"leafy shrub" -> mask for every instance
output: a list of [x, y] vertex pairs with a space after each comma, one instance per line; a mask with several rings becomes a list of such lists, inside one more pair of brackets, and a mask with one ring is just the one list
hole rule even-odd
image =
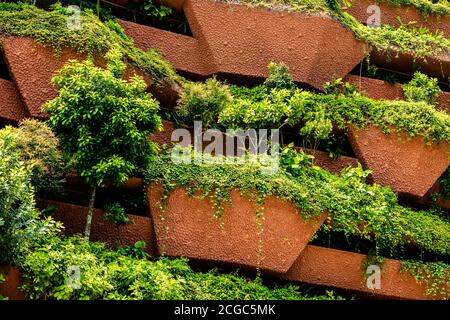
[[408, 83], [403, 85], [403, 89], [404, 93], [406, 99], [410, 101], [422, 101], [433, 105], [436, 104], [437, 99], [441, 91], [438, 85], [438, 80], [435, 78], [431, 78], [420, 72], [415, 72], [412, 80]]
[[55, 194], [62, 192], [64, 180], [64, 163], [62, 154], [59, 148], [59, 141], [49, 127], [44, 123], [40, 121], [28, 119], [23, 121], [18, 128], [8, 127], [4, 129], [10, 132], [14, 138], [16, 148], [19, 152], [20, 160], [31, 166], [31, 182], [37, 192], [41, 194], [46, 192]]
[[[52, 241], [28, 254], [22, 266], [23, 270], [23, 287], [29, 299], [53, 299], [70, 300], [81, 299], [146, 300], [187, 299], [191, 300], [204, 299], [330, 299], [334, 296], [316, 296], [308, 297], [298, 292], [296, 287], [288, 285], [281, 287], [269, 288], [265, 286], [258, 280], [253, 281], [231, 274], [220, 274], [215, 271], [211, 271], [206, 273], [194, 272], [184, 259], [171, 260], [164, 258], [154, 261], [133, 258], [114, 251], [107, 250], [103, 244], [97, 243], [91, 243], [75, 236], [64, 240], [56, 238]], [[79, 289], [74, 289], [68, 285], [68, 268], [72, 266], [78, 266], [80, 270], [80, 278]]]
[[188, 82], [184, 84], [177, 107], [179, 115], [186, 119], [202, 121], [205, 128], [214, 127], [217, 120], [217, 116], [222, 110], [232, 99], [228, 87], [213, 77], [213, 78], [208, 79], [203, 83]]
[[271, 61], [268, 66], [269, 74], [267, 78], [264, 83], [264, 86], [268, 89], [269, 93], [272, 89], [286, 89], [291, 90], [296, 89], [291, 76], [289, 73], [287, 66], [283, 63], [278, 64]]
[[326, 82], [323, 86], [325, 90], [326, 94], [330, 94], [339, 95], [339, 94], [348, 95], [356, 94], [357, 90], [355, 85], [348, 82], [344, 82], [342, 78], [338, 78], [331, 82]]
[[33, 243], [38, 243], [57, 230], [61, 226], [49, 218], [44, 220], [39, 219], [39, 213], [34, 207], [34, 190], [30, 183], [31, 173], [31, 168], [22, 162], [15, 142], [15, 138], [9, 129], [5, 130], [0, 130], [0, 265], [5, 264], [15, 264], [19, 259], [21, 254]]

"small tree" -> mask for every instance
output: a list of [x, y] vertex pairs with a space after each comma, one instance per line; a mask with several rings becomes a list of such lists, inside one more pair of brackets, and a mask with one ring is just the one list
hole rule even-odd
[[146, 85], [142, 78], [135, 76], [129, 82], [122, 79], [126, 67], [118, 50], [111, 50], [106, 56], [108, 62], [106, 70], [96, 67], [90, 59], [83, 62], [71, 61], [53, 78], [52, 82], [59, 90], [59, 95], [45, 105], [45, 109], [51, 116], [49, 122], [59, 137], [63, 151], [75, 154], [76, 162], [75, 166], [83, 180], [92, 187], [85, 232], [85, 237], [89, 239], [94, 204], [97, 187], [118, 186], [124, 183], [130, 174], [147, 165], [152, 154], [156, 153], [157, 147], [147, 139], [151, 133], [161, 128], [161, 120], [157, 112], [159, 108], [157, 101], [151, 98], [146, 92]]

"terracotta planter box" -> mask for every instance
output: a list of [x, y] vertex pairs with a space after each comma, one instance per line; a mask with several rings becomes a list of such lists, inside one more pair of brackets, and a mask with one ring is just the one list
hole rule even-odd
[[[67, 48], [63, 48], [61, 56], [57, 57], [51, 47], [45, 47], [30, 38], [24, 38], [8, 37], [3, 42], [3, 49], [6, 61], [14, 82], [16, 84], [22, 98], [29, 114], [33, 117], [45, 119], [48, 115], [41, 108], [43, 104], [57, 96], [57, 90], [51, 84], [51, 79], [55, 72], [63, 67], [69, 59], [84, 60], [87, 56], [78, 54], [72, 50]], [[149, 86], [149, 91], [159, 100], [164, 104], [174, 104], [178, 97], [178, 87], [165, 84], [158, 87], [154, 85], [151, 78], [129, 64], [124, 76], [127, 79], [136, 74], [142, 75]], [[100, 67], [105, 66], [105, 60], [100, 56], [96, 58], [96, 62]]]
[[[65, 187], [70, 190], [77, 191], [83, 193], [88, 193], [91, 191], [91, 187], [84, 183], [80, 176], [76, 173], [70, 173], [65, 176], [66, 184], [65, 182]], [[131, 177], [118, 189], [122, 189], [127, 191], [134, 192], [138, 193], [143, 191], [144, 183], [143, 179], [138, 177]], [[111, 187], [110, 190], [115, 189]]]
[[439, 178], [450, 164], [449, 158], [449, 144], [445, 143], [441, 143], [438, 145], [426, 145], [422, 137], [418, 136], [408, 140], [403, 133], [400, 138], [394, 130], [389, 134], [383, 134], [380, 129], [370, 126], [361, 130], [356, 130], [349, 127], [348, 134], [349, 140], [359, 160], [363, 163], [365, 167], [373, 170], [372, 177], [375, 182], [381, 185], [390, 186], [394, 191], [418, 197], [423, 197]]
[[375, 298], [390, 299], [432, 299], [431, 296], [426, 295], [426, 286], [422, 283], [417, 283], [413, 276], [404, 271], [400, 271], [400, 261], [396, 260], [386, 259], [381, 269], [380, 288], [369, 289], [367, 285], [367, 280], [364, 275], [366, 271], [363, 266], [367, 258], [366, 255], [338, 250], [308, 245], [289, 271], [285, 274], [280, 276], [282, 279], [310, 284], [336, 288], [367, 295]]
[[[134, 223], [117, 227], [114, 223], [105, 219], [103, 210], [95, 209], [92, 222], [91, 231], [91, 241], [96, 241], [103, 242], [112, 246], [119, 242], [123, 245], [128, 246], [133, 245], [138, 241], [145, 241], [146, 245], [146, 251], [150, 254], [155, 254], [154, 241], [153, 226], [151, 218], [133, 215], [127, 215], [129, 219]], [[88, 208], [86, 207], [70, 204], [54, 201], [43, 201], [37, 201], [39, 209], [44, 209], [51, 204], [57, 209], [53, 215], [54, 219], [62, 222], [65, 228], [64, 233], [69, 236], [77, 234], [84, 234], [85, 227]]]
[[0, 266], [0, 273], [5, 277], [5, 282], [0, 283], [0, 295], [2, 295], [10, 300], [25, 300], [25, 294], [20, 290], [18, 288], [21, 283], [20, 276], [20, 272], [19, 268], [11, 266]]
[[149, 188], [149, 203], [150, 213], [154, 221], [158, 253], [179, 258], [181, 256], [196, 260], [209, 261], [241, 267], [258, 268], [268, 271], [284, 272], [288, 270], [326, 218], [327, 214], [305, 221], [294, 205], [272, 197], [267, 198], [264, 207], [263, 232], [258, 236], [260, 230], [257, 224], [257, 206], [255, 202], [243, 196], [235, 189], [232, 193], [232, 204], [226, 206], [223, 215], [223, 222], [213, 216], [215, 209], [209, 199], [200, 199], [188, 196], [184, 188], [175, 189], [170, 195], [166, 205], [161, 211], [161, 198], [163, 190], [162, 186], [158, 184], [151, 184]]
[[338, 77], [343, 77], [355, 67], [364, 57], [364, 43], [357, 40], [352, 33], [329, 17], [273, 11], [234, 4], [228, 4], [207, 0], [187, 0], [183, 1], [169, 1], [168, 5], [182, 7], [194, 35], [194, 39], [126, 22], [121, 22], [129, 36], [133, 38], [137, 46], [144, 49], [154, 46], [161, 50], [164, 56], [172, 62], [178, 70], [186, 71], [203, 76], [217, 74], [227, 77], [240, 76], [263, 78], [267, 77], [267, 66], [270, 61], [286, 63], [295, 81], [307, 84], [321, 90], [324, 83]]
[[16, 124], [28, 115], [27, 114], [25, 108], [21, 100], [21, 98], [17, 89], [13, 82], [4, 79], [0, 79], [0, 120], [11, 123]]
[[[366, 96], [374, 99], [395, 100], [404, 100], [404, 95], [402, 85], [397, 83], [391, 84], [387, 82], [382, 80], [363, 77], [352, 75], [347, 75], [343, 80], [355, 85], [362, 94]], [[442, 91], [437, 100], [437, 108], [443, 111], [450, 113], [450, 92], [446, 92]]]
[[380, 8], [381, 16], [381, 24], [387, 24], [398, 27], [399, 23], [396, 17], [400, 17], [402, 22], [406, 24], [409, 22], [415, 22], [413, 27], [425, 27], [434, 32], [439, 30], [445, 33], [446, 37], [450, 37], [450, 16], [437, 17], [430, 14], [426, 19], [414, 6], [395, 6], [384, 3], [378, 3], [374, 0], [353, 0], [351, 6], [344, 10], [353, 16], [362, 23], [366, 24], [368, 19], [373, 13], [367, 13], [368, 7], [372, 5], [376, 5]]

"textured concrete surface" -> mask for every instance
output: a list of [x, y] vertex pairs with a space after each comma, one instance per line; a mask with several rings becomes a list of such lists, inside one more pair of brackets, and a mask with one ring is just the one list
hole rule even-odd
[[375, 298], [392, 299], [431, 299], [431, 297], [426, 295], [426, 288], [424, 284], [418, 284], [411, 275], [405, 272], [400, 272], [400, 262], [396, 260], [386, 259], [381, 271], [380, 289], [369, 289], [367, 286], [367, 281], [363, 274], [367, 271], [363, 267], [367, 257], [366, 255], [338, 250], [308, 245], [288, 272], [280, 277], [287, 280], [300, 282], [315, 285], [320, 285], [362, 293], [371, 295]]
[[5, 278], [5, 282], [0, 283], [0, 295], [2, 295], [10, 300], [25, 300], [25, 294], [21, 290], [17, 289], [20, 284], [20, 270], [16, 267], [4, 266], [0, 266], [0, 272]]
[[[138, 241], [145, 241], [146, 245], [146, 251], [151, 254], [154, 254], [154, 236], [152, 220], [148, 217], [129, 215], [128, 216], [134, 223], [118, 227], [113, 223], [105, 219], [103, 211], [99, 209], [95, 209], [92, 222], [91, 237], [91, 241], [105, 242], [110, 246], [120, 243], [127, 246], [132, 245]], [[52, 218], [63, 223], [65, 227], [64, 231], [66, 235], [84, 234], [85, 227], [88, 208], [71, 204], [53, 201], [43, 201], [41, 200], [37, 203], [39, 208], [43, 209], [50, 205], [57, 208]]]
[[345, 156], [341, 156], [335, 159], [331, 158], [327, 152], [316, 150], [304, 148], [299, 148], [307, 154], [314, 156], [313, 164], [321, 167], [333, 173], [340, 173], [340, 171], [348, 167], [357, 167], [358, 163], [358, 159], [351, 157]]
[[358, 158], [365, 167], [373, 170], [372, 176], [375, 183], [382, 185], [389, 186], [395, 191], [419, 197], [423, 197], [439, 178], [450, 164], [449, 158], [449, 145], [445, 143], [427, 145], [421, 136], [417, 136], [408, 140], [404, 134], [398, 135], [393, 128], [390, 134], [383, 134], [380, 129], [371, 126], [361, 130], [356, 130], [349, 127], [348, 137], [354, 151]]
[[0, 79], [0, 119], [1, 119], [15, 123], [19, 122], [28, 115], [25, 108], [23, 104], [19, 93], [16, 87], [13, 82], [4, 79]]
[[381, 17], [381, 24], [388, 24], [397, 27], [399, 26], [399, 22], [396, 17], [400, 17], [402, 23], [406, 24], [409, 22], [414, 22], [413, 27], [425, 27], [434, 32], [439, 31], [443, 32], [448, 37], [450, 37], [450, 17], [437, 17], [430, 14], [426, 19], [422, 15], [414, 6], [395, 6], [384, 3], [379, 3], [375, 0], [353, 0], [350, 7], [344, 10], [352, 15], [358, 20], [363, 23], [366, 24], [369, 17], [373, 15], [373, 12], [367, 13], [368, 7], [371, 5], [377, 5], [380, 9]]
[[157, 184], [151, 184], [149, 188], [149, 209], [154, 222], [156, 238], [159, 252], [169, 256], [183, 256], [188, 258], [253, 268], [258, 267], [262, 270], [278, 272], [286, 272], [290, 267], [326, 218], [326, 214], [306, 221], [302, 219], [297, 209], [291, 204], [272, 197], [267, 198], [264, 207], [263, 231], [258, 227], [256, 214], [258, 207], [254, 201], [240, 195], [239, 191], [233, 190], [231, 204], [226, 204], [221, 221], [213, 216], [216, 211], [209, 199], [202, 199], [190, 197], [183, 188], [173, 190], [161, 211], [162, 187]]

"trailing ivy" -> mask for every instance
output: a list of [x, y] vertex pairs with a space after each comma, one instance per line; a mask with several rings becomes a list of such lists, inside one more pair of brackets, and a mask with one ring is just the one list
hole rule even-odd
[[[163, 257], [153, 261], [147, 259], [147, 257], [137, 258], [135, 252], [139, 247], [116, 251], [108, 250], [104, 244], [89, 242], [77, 237], [71, 237], [64, 240], [56, 238], [28, 253], [21, 264], [22, 272], [23, 289], [29, 299], [88, 300], [204, 300], [216, 299], [221, 300], [275, 299], [290, 300], [318, 300], [343, 299], [330, 292], [326, 295], [311, 296], [301, 293], [296, 286], [290, 285], [268, 287], [262, 283], [260, 278], [253, 280], [234, 274], [222, 274], [215, 270], [207, 272], [194, 272], [188, 264], [186, 259], [178, 259], [172, 260]], [[80, 278], [77, 289], [69, 285], [69, 279], [68, 267], [79, 266], [80, 270]]]
[[153, 50], [144, 51], [134, 47], [133, 41], [126, 36], [123, 29], [117, 22], [110, 20], [103, 23], [90, 10], [81, 12], [80, 29], [70, 30], [67, 26], [68, 10], [57, 3], [52, 11], [46, 11], [31, 5], [22, 4], [10, 5], [3, 4], [0, 8], [0, 34], [7, 36], [30, 37], [44, 45], [53, 47], [56, 53], [60, 53], [64, 47], [69, 47], [80, 53], [87, 54], [93, 57], [96, 53], [103, 54], [114, 48], [118, 48], [129, 63], [151, 76], [158, 82], [165, 81], [171, 83], [181, 79], [168, 62], [162, 59], [157, 51]]
[[440, 299], [446, 299], [450, 298], [450, 265], [442, 262], [430, 262], [426, 263], [419, 261], [402, 261], [400, 270], [409, 273], [415, 278], [418, 283], [423, 283], [426, 285], [427, 295]]
[[274, 89], [268, 94], [264, 94], [264, 89], [260, 86], [251, 89], [234, 87], [230, 88], [234, 97], [233, 102], [227, 105], [219, 115], [219, 122], [223, 127], [238, 128], [270, 128], [279, 127], [285, 124], [301, 127], [300, 134], [311, 138], [320, 140], [328, 138], [331, 134], [333, 129], [333, 124], [342, 129], [352, 126], [360, 128], [371, 125], [381, 128], [383, 132], [388, 133], [394, 128], [400, 133], [405, 132], [409, 137], [422, 136], [426, 142], [450, 142], [450, 117], [447, 113], [436, 110], [433, 106], [423, 102], [376, 100], [357, 94], [346, 95], [342, 94], [321, 94], [303, 90], [289, 91], [285, 89]]
[[147, 170], [146, 177], [147, 182], [155, 181], [163, 184], [167, 195], [176, 188], [185, 187], [190, 195], [199, 194], [203, 197], [208, 197], [221, 206], [230, 205], [231, 189], [238, 189], [243, 194], [263, 203], [268, 196], [274, 196], [292, 202], [299, 208], [302, 215], [306, 219], [326, 211], [330, 214], [327, 225], [323, 227], [325, 232], [340, 232], [348, 236], [352, 235], [372, 241], [376, 248], [393, 255], [401, 251], [404, 246], [411, 244], [433, 254], [450, 257], [450, 223], [426, 211], [416, 211], [399, 205], [396, 196], [389, 188], [376, 185], [371, 186], [364, 183], [364, 179], [370, 173], [359, 168], [346, 168], [339, 177], [311, 164], [306, 155], [294, 151], [288, 148], [284, 150], [281, 156], [281, 170], [272, 175], [262, 174], [262, 165], [254, 158], [250, 157], [247, 161], [232, 163], [217, 163], [213, 164], [205, 157], [206, 163], [186, 163], [174, 164], [169, 156], [161, 156], [154, 159]]

